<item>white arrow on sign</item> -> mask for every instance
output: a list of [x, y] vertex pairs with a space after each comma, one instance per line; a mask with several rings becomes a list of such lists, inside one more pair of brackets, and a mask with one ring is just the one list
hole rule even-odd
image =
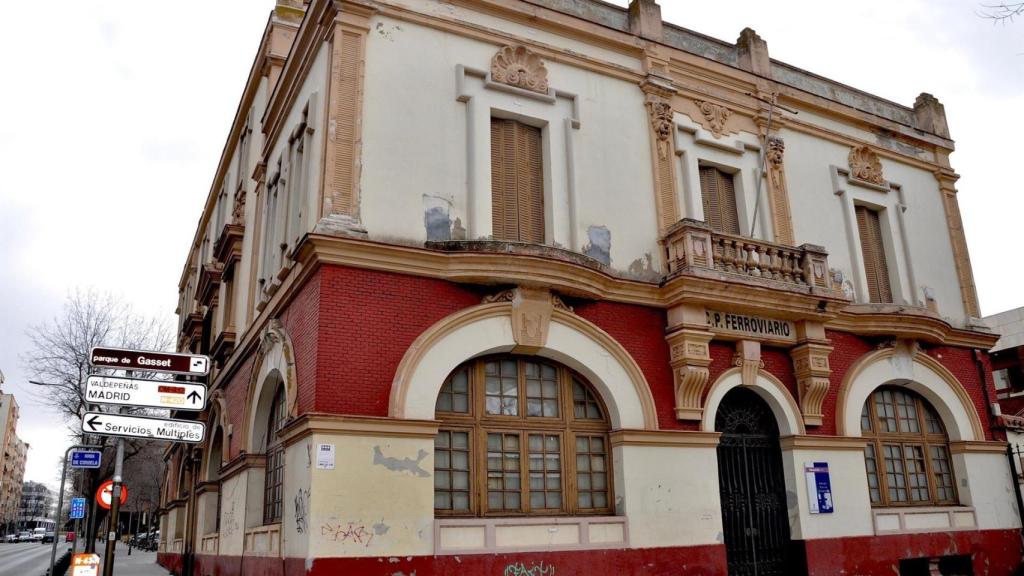
[[205, 385], [171, 381], [161, 381], [98, 376], [91, 376], [87, 379], [86, 402], [90, 403], [134, 406], [199, 411], [205, 409], [207, 389]]
[[83, 416], [82, 425], [82, 432], [101, 435], [146, 438], [161, 440], [180, 441], [196, 443], [203, 441], [205, 434], [205, 424], [201, 422], [166, 419], [92, 412], [88, 412]]

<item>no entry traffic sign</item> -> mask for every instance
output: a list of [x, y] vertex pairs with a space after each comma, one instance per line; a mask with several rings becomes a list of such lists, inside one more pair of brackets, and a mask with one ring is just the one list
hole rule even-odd
[[94, 347], [91, 351], [89, 360], [90, 366], [126, 370], [135, 370], [181, 374], [199, 376], [209, 374], [209, 357], [202, 355], [165, 353], [161, 352], [98, 347]]
[[114, 436], [145, 438], [160, 440], [180, 441], [196, 443], [202, 442], [205, 435], [205, 424], [201, 422], [181, 420], [154, 418], [94, 412], [88, 412], [83, 416], [82, 425], [82, 431], [87, 433]]
[[[113, 480], [109, 480], [101, 484], [96, 494], [97, 503], [105, 509], [110, 509], [113, 497]], [[122, 483], [121, 486], [121, 491], [119, 500], [121, 505], [124, 505], [127, 499], [127, 486]]]
[[161, 408], [180, 410], [200, 411], [205, 408], [207, 388], [203, 385], [171, 381], [165, 381], [98, 376], [91, 376], [87, 379], [86, 394], [86, 403], [93, 403]]

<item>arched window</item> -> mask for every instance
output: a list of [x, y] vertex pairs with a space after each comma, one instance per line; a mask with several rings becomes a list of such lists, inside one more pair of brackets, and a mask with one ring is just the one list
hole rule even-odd
[[579, 375], [559, 364], [538, 358], [504, 355], [476, 359], [459, 366], [445, 381], [436, 402], [436, 417], [442, 422], [435, 444], [435, 510], [438, 515], [456, 516], [562, 515], [567, 514], [609, 514], [612, 510], [608, 412], [589, 384]]
[[279, 384], [269, 409], [266, 430], [266, 460], [264, 494], [263, 521], [264, 525], [277, 523], [281, 521], [282, 513], [282, 500], [284, 468], [284, 447], [278, 435], [279, 430], [284, 426], [286, 419], [286, 404], [284, 386]]
[[903, 388], [883, 386], [873, 392], [862, 408], [861, 423], [862, 435], [870, 439], [865, 452], [867, 474], [871, 503], [877, 506], [919, 506], [957, 503], [954, 478], [949, 454], [948, 437], [941, 421], [928, 402], [916, 394]]

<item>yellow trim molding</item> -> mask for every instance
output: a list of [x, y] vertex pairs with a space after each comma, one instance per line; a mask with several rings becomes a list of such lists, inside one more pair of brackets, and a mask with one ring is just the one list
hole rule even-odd
[[868, 442], [867, 438], [839, 436], [793, 435], [781, 438], [780, 443], [783, 450], [823, 450], [834, 451], [838, 450], [851, 451], [863, 451]]
[[609, 439], [612, 446], [653, 446], [678, 448], [683, 447], [706, 448], [717, 448], [722, 433], [717, 432], [661, 430], [656, 431], [648, 430], [617, 430], [610, 433]]

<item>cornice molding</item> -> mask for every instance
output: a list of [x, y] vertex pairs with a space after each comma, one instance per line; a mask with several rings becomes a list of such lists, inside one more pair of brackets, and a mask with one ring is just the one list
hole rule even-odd
[[437, 434], [440, 423], [432, 420], [417, 420], [386, 418], [341, 416], [327, 413], [305, 413], [289, 422], [279, 433], [282, 440], [287, 446], [315, 434], [373, 437], [387, 437], [433, 439]]
[[717, 432], [690, 431], [648, 430], [637, 430], [628, 429], [612, 431], [608, 437], [612, 446], [651, 446], [677, 448], [698, 448], [715, 449], [719, 444], [721, 433]]

